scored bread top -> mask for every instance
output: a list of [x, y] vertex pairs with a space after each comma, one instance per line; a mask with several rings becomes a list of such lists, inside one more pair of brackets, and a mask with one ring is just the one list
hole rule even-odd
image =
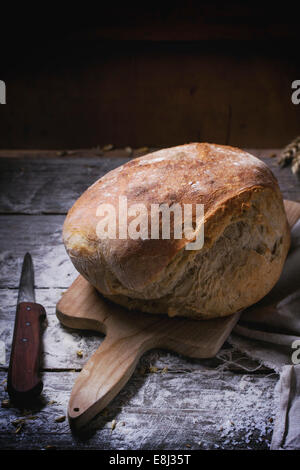
[[[99, 205], [105, 203], [111, 204], [118, 210], [119, 196], [127, 196], [128, 205], [135, 203], [143, 203], [150, 210], [150, 204], [204, 204], [204, 224], [205, 246], [211, 246], [222, 233], [232, 218], [237, 216], [251, 205], [251, 196], [254, 192], [269, 188], [275, 199], [282, 199], [275, 177], [263, 162], [251, 155], [237, 148], [205, 143], [192, 143], [158, 151], [133, 160], [111, 171], [97, 181], [83, 193], [70, 210], [64, 223], [63, 236], [66, 248], [77, 269], [88, 279], [97, 278], [97, 288], [101, 287], [101, 277], [106, 269], [124, 286], [130, 289], [141, 289], [155, 280], [171, 261], [190, 240], [184, 239], [174, 239], [171, 231], [171, 239], [125, 239], [98, 239], [96, 232], [96, 227], [99, 220], [96, 213]], [[91, 275], [90, 269], [100, 271]], [[106, 290], [102, 284], [102, 291]]]

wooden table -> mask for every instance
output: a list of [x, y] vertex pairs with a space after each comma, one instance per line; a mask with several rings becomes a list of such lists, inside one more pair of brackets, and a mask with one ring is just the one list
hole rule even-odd
[[[35, 268], [37, 301], [43, 304], [47, 310], [48, 324], [44, 332], [43, 378], [44, 388], [40, 401], [33, 410], [20, 410], [13, 407], [0, 407], [0, 448], [25, 449], [41, 449], [54, 447], [60, 449], [221, 449], [266, 449], [270, 443], [277, 406], [274, 388], [278, 378], [275, 372], [259, 365], [225, 344], [217, 358], [210, 360], [193, 360], [160, 350], [152, 351], [144, 356], [130, 381], [116, 398], [94, 421], [87, 432], [81, 435], [72, 435], [68, 422], [55, 419], [65, 415], [71, 389], [81, 367], [102, 341], [103, 337], [89, 332], [72, 331], [60, 325], [55, 314], [55, 304], [77, 275], [63, 247], [61, 231], [66, 212], [84, 189], [109, 170], [127, 161], [130, 157], [126, 152], [117, 150], [103, 154], [95, 149], [91, 151], [58, 152], [24, 151], [0, 151], [1, 172], [0, 219], [1, 244], [0, 265], [1, 310], [0, 323], [0, 350], [5, 342], [6, 356], [0, 355], [0, 387], [1, 401], [8, 398], [5, 386], [22, 260], [26, 250], [32, 254]], [[273, 155], [280, 151], [274, 149], [261, 151], [253, 148], [251, 152], [263, 159], [274, 172], [279, 180], [284, 197], [300, 201], [300, 183], [288, 168], [280, 170]]]

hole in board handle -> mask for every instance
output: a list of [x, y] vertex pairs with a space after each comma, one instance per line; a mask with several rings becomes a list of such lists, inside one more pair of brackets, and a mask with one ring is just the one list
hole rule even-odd
[[79, 407], [78, 409], [77, 407], [72, 410], [75, 412], [79, 412]]

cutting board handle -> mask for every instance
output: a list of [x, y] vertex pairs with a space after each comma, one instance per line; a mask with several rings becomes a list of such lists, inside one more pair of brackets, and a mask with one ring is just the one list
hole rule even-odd
[[83, 368], [76, 381], [70, 397], [68, 413], [70, 425], [73, 429], [77, 430], [86, 424], [97, 414], [106, 407], [109, 402], [114, 398], [127, 382], [131, 376], [142, 354], [153, 347], [153, 340], [151, 343], [149, 334], [143, 333], [140, 334], [125, 335], [121, 337], [107, 335], [101, 345], [89, 360]]

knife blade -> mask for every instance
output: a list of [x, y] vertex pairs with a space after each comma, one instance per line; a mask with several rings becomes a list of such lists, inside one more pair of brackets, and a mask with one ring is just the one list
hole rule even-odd
[[41, 393], [43, 387], [43, 383], [39, 376], [39, 371], [42, 341], [42, 332], [41, 323], [46, 317], [46, 313], [43, 306], [35, 302], [34, 279], [34, 270], [31, 255], [27, 252], [24, 258], [20, 280], [16, 313], [13, 338], [7, 382], [7, 389], [10, 397], [13, 401], [22, 403], [30, 401]]

